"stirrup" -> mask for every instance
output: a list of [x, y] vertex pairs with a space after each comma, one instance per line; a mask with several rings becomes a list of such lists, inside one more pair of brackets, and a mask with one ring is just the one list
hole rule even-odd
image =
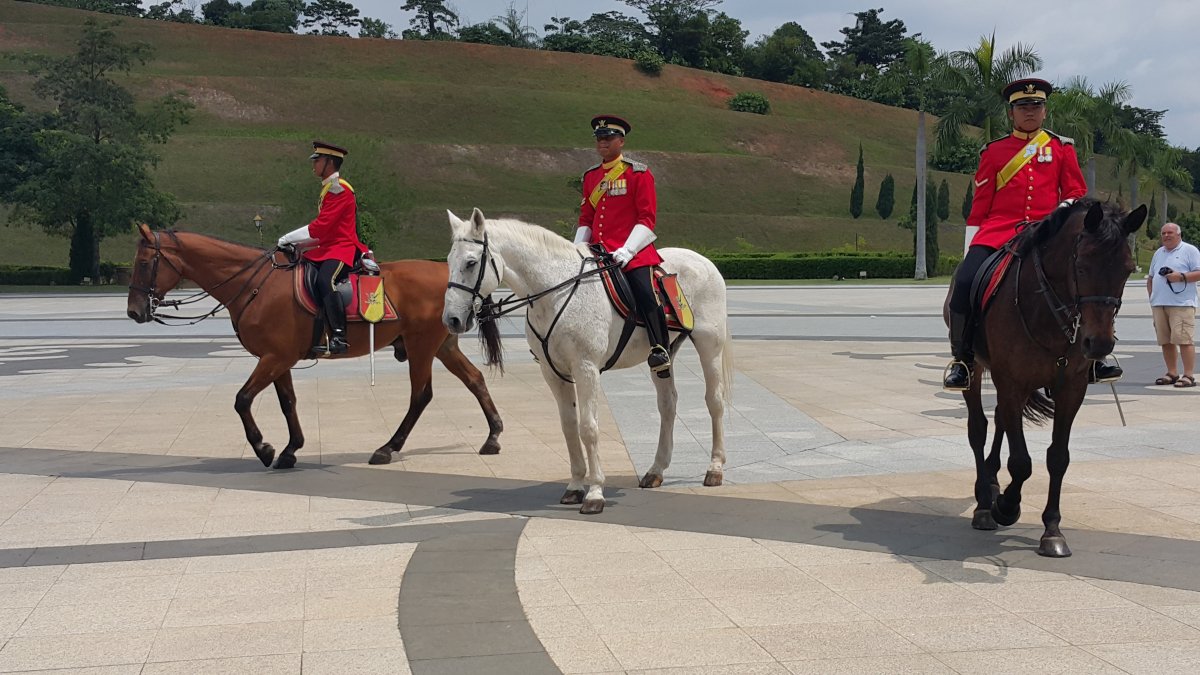
[[[953, 359], [945, 368], [943, 372], [943, 389], [949, 391], [967, 391], [971, 388], [972, 380], [973, 367], [964, 361], [957, 359]], [[961, 365], [966, 372], [966, 384], [959, 386], [955, 386], [947, 385], [946, 382], [951, 372], [955, 365]]]
[[[657, 345], [652, 348], [649, 356], [647, 362], [652, 372], [661, 378], [666, 378], [670, 377], [671, 360], [669, 352], [663, 347]], [[657, 357], [662, 360], [657, 363], [655, 363]]]
[[329, 337], [327, 354], [333, 355], [342, 354], [347, 352], [349, 347], [348, 343], [343, 336], [337, 335]]
[[[1123, 377], [1123, 370], [1115, 356], [1112, 358], [1116, 363], [1110, 366], [1104, 359], [1093, 361], [1088, 372], [1088, 384], [1105, 383], [1110, 383], [1118, 381]], [[1102, 367], [1106, 371], [1102, 374], [1099, 372]]]

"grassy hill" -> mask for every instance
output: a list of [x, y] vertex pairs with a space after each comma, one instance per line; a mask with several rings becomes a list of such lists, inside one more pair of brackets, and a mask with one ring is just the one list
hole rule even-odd
[[[128, 78], [129, 87], [148, 96], [182, 89], [197, 106], [195, 119], [163, 148], [157, 183], [183, 201], [187, 214], [180, 226], [256, 243], [252, 217], [263, 214], [267, 241], [312, 219], [318, 187], [306, 159], [311, 138], [331, 140], [352, 150], [343, 172], [381, 224], [379, 254], [385, 258], [444, 255], [449, 246], [446, 208], [465, 216], [475, 205], [491, 216], [515, 216], [568, 232], [580, 197], [570, 181], [595, 161], [588, 121], [596, 113], [622, 114], [634, 124], [626, 154], [651, 164], [659, 185], [660, 243], [709, 250], [824, 250], [854, 244], [856, 234], [864, 238], [867, 250], [907, 250], [912, 235], [894, 225], [912, 193], [916, 113], [807, 89], [667, 66], [657, 78], [639, 73], [630, 60], [454, 43], [369, 40], [276, 34], [128, 19], [117, 29], [122, 38], [152, 43], [157, 58]], [[0, 56], [28, 51], [57, 54], [70, 52], [87, 12], [0, 0]], [[10, 226], [1, 231], [0, 262], [66, 263], [66, 241]], [[0, 82], [15, 99], [36, 108], [30, 78], [17, 62], [0, 58]], [[726, 110], [725, 98], [740, 91], [757, 91], [771, 99], [771, 115], [759, 116]], [[850, 219], [848, 201], [860, 142], [866, 161], [865, 215]], [[872, 210], [881, 178], [889, 172], [896, 177], [897, 213], [885, 223]], [[934, 172], [931, 183], [951, 182], [951, 223], [961, 222], [960, 205], [970, 176]], [[119, 261], [131, 258], [132, 237], [105, 242], [103, 257]], [[961, 250], [962, 226], [949, 224], [940, 232], [943, 251]]]

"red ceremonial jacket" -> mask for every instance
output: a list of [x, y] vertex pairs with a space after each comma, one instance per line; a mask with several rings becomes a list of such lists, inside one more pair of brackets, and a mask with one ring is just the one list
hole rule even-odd
[[352, 186], [335, 173], [323, 187], [319, 200], [319, 209], [317, 217], [308, 225], [310, 237], [319, 241], [317, 245], [303, 253], [303, 257], [315, 262], [334, 259], [349, 265], [353, 264], [356, 252], [366, 252], [367, 248], [358, 238], [356, 227], [356, 200]]
[[[612, 252], [623, 246], [635, 225], [641, 224], [652, 230], [656, 227], [656, 196], [654, 178], [646, 165], [622, 159], [616, 160], [624, 163], [626, 169], [611, 184], [594, 207], [589, 197], [612, 167], [606, 168], [602, 165], [597, 165], [587, 170], [583, 176], [583, 198], [578, 226], [592, 228], [590, 244], [603, 243], [608, 251]], [[625, 269], [629, 270], [645, 266], [661, 264], [662, 260], [653, 244], [649, 244], [630, 260]]]
[[980, 227], [970, 244], [1000, 248], [1017, 234], [1016, 226], [1023, 222], [1036, 222], [1042, 220], [1064, 200], [1082, 197], [1088, 191], [1071, 139], [1048, 132], [1051, 140], [1042, 148], [1030, 148], [1029, 160], [1001, 187], [997, 188], [999, 172], [1018, 154], [1025, 156], [1025, 149], [1037, 133], [1014, 132], [1008, 136], [991, 142], [983, 148], [975, 178], [975, 190], [971, 211], [965, 223]]

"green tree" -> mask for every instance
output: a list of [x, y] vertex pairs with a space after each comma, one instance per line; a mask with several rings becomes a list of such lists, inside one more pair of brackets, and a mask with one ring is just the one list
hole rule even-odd
[[740, 21], [712, 8], [720, 4], [722, 0], [624, 0], [625, 4], [640, 10], [646, 18], [645, 25], [652, 44], [667, 62], [728, 74], [741, 74], [741, 64], [748, 32], [742, 29]]
[[458, 39], [463, 42], [514, 47], [512, 35], [493, 22], [486, 22], [463, 27], [458, 30]]
[[906, 28], [903, 20], [895, 19], [885, 22], [879, 16], [884, 10], [880, 8], [856, 12], [854, 25], [841, 28], [843, 41], [823, 42], [831, 66], [828, 77], [829, 87], [834, 92], [864, 98], [873, 79], [903, 57], [905, 53]]
[[413, 11], [417, 14], [410, 19], [410, 25], [414, 28], [404, 31], [404, 39], [446, 39], [450, 37], [453, 30], [458, 24], [459, 19], [457, 13], [448, 8], [443, 0], [406, 0], [405, 4], [400, 7], [401, 11]]
[[361, 22], [359, 10], [350, 3], [343, 0], [316, 0], [304, 8], [305, 17], [302, 24], [305, 28], [314, 29], [314, 33], [330, 36], [349, 36], [349, 30], [358, 27]]
[[166, 0], [157, 4], [150, 5], [145, 11], [144, 18], [163, 21], [183, 23], [198, 23], [199, 19], [192, 7], [185, 7], [183, 0]]
[[514, 2], [510, 2], [504, 14], [496, 17], [495, 22], [509, 37], [511, 46], [523, 48], [530, 48], [537, 47], [538, 34], [528, 26], [526, 12], [517, 10]]
[[381, 20], [368, 17], [363, 17], [360, 22], [359, 27], [359, 37], [363, 38], [386, 39], [396, 39], [398, 36], [391, 25]]
[[1028, 75], [1042, 67], [1042, 61], [1033, 48], [1019, 43], [997, 55], [995, 47], [995, 33], [991, 37], [983, 36], [976, 47], [970, 50], [955, 51], [948, 54], [942, 80], [944, 87], [952, 96], [937, 125], [938, 142], [954, 142], [963, 132], [964, 126], [973, 125], [983, 129], [983, 141], [992, 139], [1003, 129], [1007, 129], [1007, 102], [1001, 97], [1001, 90], [1009, 81]]
[[876, 204], [875, 209], [881, 219], [886, 220], [892, 214], [894, 207], [894, 196], [895, 182], [893, 176], [889, 173], [882, 179]]
[[778, 28], [769, 36], [763, 36], [756, 43], [745, 50], [742, 66], [745, 76], [808, 87], [821, 87], [825, 78], [825, 59], [811, 37], [802, 26], [794, 22], [787, 22]]
[[862, 214], [864, 193], [864, 170], [863, 151], [860, 143], [859, 153], [856, 171], [856, 179], [851, 193], [850, 202], [850, 212], [853, 218], [857, 219]]
[[974, 198], [974, 184], [973, 181], [968, 184], [967, 192], [965, 193], [961, 211], [964, 222], [969, 218]]
[[191, 105], [174, 93], [138, 107], [132, 95], [113, 78], [116, 74], [127, 73], [151, 57], [150, 47], [143, 43], [118, 43], [112, 24], [86, 21], [75, 54], [59, 57], [30, 57], [35, 93], [53, 102], [55, 110], [35, 136], [39, 161], [38, 170], [14, 190], [9, 197], [17, 206], [14, 218], [71, 239], [70, 260], [72, 279], [77, 282], [84, 277], [99, 279], [99, 245], [104, 236], [129, 230], [137, 221], [162, 226], [174, 222], [180, 213], [173, 197], [154, 188], [151, 171], [158, 158], [151, 150], [151, 144], [165, 142], [178, 125], [187, 121]]
[[1161, 191], [1161, 206], [1158, 210], [1158, 214], [1163, 220], [1157, 224], [1162, 225], [1169, 216], [1169, 205], [1168, 194], [1169, 190], [1184, 190], [1192, 185], [1192, 175], [1182, 166], [1183, 152], [1180, 148], [1171, 146], [1163, 140], [1157, 140], [1148, 172], [1150, 176], [1158, 185]]
[[0, 174], [0, 203], [11, 202], [14, 191], [28, 180], [37, 170], [39, 151], [35, 135], [40, 123], [34, 116], [26, 113], [22, 107], [9, 99], [4, 89], [0, 86], [0, 165], [6, 168]]
[[949, 220], [949, 212], [950, 196], [948, 183], [944, 178], [939, 187], [937, 197], [937, 217], [940, 222], [945, 222]]

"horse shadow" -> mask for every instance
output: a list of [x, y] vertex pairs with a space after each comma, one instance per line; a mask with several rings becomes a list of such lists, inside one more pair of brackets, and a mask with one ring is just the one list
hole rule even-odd
[[[974, 497], [957, 498], [916, 496], [890, 498], [867, 505], [849, 508], [847, 512], [857, 523], [815, 525], [813, 529], [834, 535], [845, 545], [838, 547], [886, 552], [908, 562], [927, 575], [926, 583], [943, 583], [948, 579], [961, 583], [1005, 583], [1010, 565], [1025, 567], [1021, 562], [1037, 551], [1041, 527], [1019, 525], [1000, 531], [979, 531], [971, 528], [969, 516], [959, 515], [975, 505]], [[913, 512], [913, 502], [927, 509], [927, 513]], [[938, 571], [927, 567], [926, 563], [940, 563]], [[820, 545], [835, 546], [831, 541], [821, 541]]]

